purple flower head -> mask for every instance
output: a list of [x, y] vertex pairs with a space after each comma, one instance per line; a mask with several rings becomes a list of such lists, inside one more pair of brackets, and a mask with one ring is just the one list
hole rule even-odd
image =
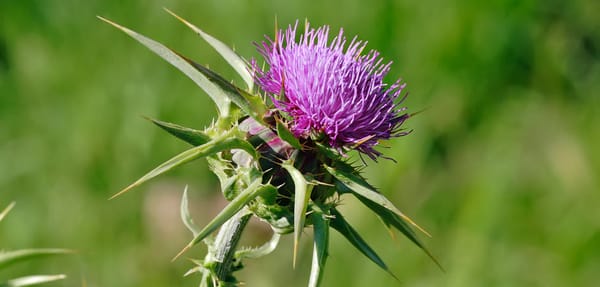
[[409, 116], [395, 103], [405, 86], [399, 80], [389, 86], [382, 81], [390, 69], [391, 63], [383, 63], [377, 51], [372, 50], [362, 54], [367, 42], [358, 41], [356, 37], [346, 46], [347, 40], [341, 28], [336, 37], [328, 44], [329, 27], [325, 26], [315, 29], [306, 24], [304, 32], [296, 42], [297, 23], [284, 32], [280, 30], [277, 34], [274, 41], [267, 37], [267, 41], [257, 44], [258, 50], [265, 58], [269, 70], [261, 71], [254, 60], [255, 79], [257, 83], [271, 98], [276, 108], [285, 113], [290, 119], [290, 130], [299, 138], [326, 139], [329, 145], [340, 150], [344, 147], [356, 149], [374, 159], [382, 154], [374, 149], [380, 139], [388, 139], [393, 136], [406, 135], [405, 131], [400, 130], [400, 126]]

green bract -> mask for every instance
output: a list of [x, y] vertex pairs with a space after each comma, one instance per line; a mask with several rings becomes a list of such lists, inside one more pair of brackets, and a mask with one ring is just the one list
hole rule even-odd
[[[175, 258], [203, 240], [208, 246], [208, 253], [203, 261], [195, 261], [197, 265], [189, 273], [199, 272], [203, 274], [201, 286], [233, 286], [238, 283], [231, 273], [242, 268], [241, 259], [247, 257], [258, 257], [269, 253], [275, 248], [281, 234], [293, 233], [294, 243], [294, 263], [302, 228], [313, 226], [314, 234], [314, 253], [309, 286], [319, 286], [327, 256], [330, 227], [340, 233], [358, 250], [377, 265], [391, 274], [386, 264], [336, 209], [341, 194], [350, 193], [378, 215], [387, 227], [397, 229], [429, 254], [412, 228], [422, 229], [406, 216], [379, 192], [365, 181], [355, 167], [346, 162], [339, 149], [315, 142], [310, 138], [296, 138], [287, 125], [285, 119], [286, 115], [265, 101], [264, 97], [253, 90], [254, 84], [250, 67], [245, 60], [221, 42], [169, 11], [173, 15], [209, 43], [239, 74], [246, 84], [244, 88], [235, 86], [215, 72], [142, 35], [101, 17], [99, 18], [126, 33], [181, 71], [210, 96], [217, 106], [219, 116], [212, 125], [202, 130], [198, 130], [152, 119], [152, 122], [176, 137], [190, 144], [191, 148], [166, 161], [114, 196], [116, 196], [174, 168], [200, 158], [207, 158], [210, 168], [219, 178], [223, 194], [230, 202], [205, 228], [198, 228], [194, 223], [187, 209], [187, 192], [184, 192], [181, 208], [182, 219], [194, 237]], [[250, 216], [255, 216], [270, 224], [274, 232], [273, 239], [261, 247], [236, 249], [239, 236]], [[216, 237], [209, 236], [221, 227]]]

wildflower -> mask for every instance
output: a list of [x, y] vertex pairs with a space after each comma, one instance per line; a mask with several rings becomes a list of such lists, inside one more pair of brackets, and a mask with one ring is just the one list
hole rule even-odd
[[[404, 86], [399, 80], [388, 86], [383, 81], [392, 63], [384, 63], [376, 50], [362, 54], [367, 44], [354, 38], [348, 45], [342, 30], [328, 43], [329, 27], [312, 28], [307, 24], [303, 33], [296, 42], [297, 24], [277, 33], [274, 40], [269, 39], [257, 45], [268, 66], [266, 71], [259, 69], [255, 60], [248, 67], [247, 62], [224, 44], [178, 16], [171, 13], [214, 47], [245, 81], [247, 89], [236, 86], [213, 71], [145, 36], [105, 19], [101, 19], [123, 31], [180, 70], [213, 98], [220, 115], [214, 123], [202, 131], [152, 119], [156, 125], [194, 146], [161, 164], [115, 195], [119, 195], [149, 180], [186, 163], [201, 158], [206, 158], [212, 171], [220, 180], [222, 193], [229, 202], [202, 230], [195, 225], [188, 210], [186, 191], [182, 199], [181, 216], [194, 237], [176, 257], [200, 242], [208, 244], [207, 256], [188, 272], [203, 273], [201, 286], [233, 286], [239, 283], [232, 274], [243, 267], [242, 258], [263, 256], [273, 251], [282, 234], [293, 233], [294, 240], [293, 259], [294, 263], [303, 229], [308, 227], [313, 229], [313, 258], [309, 286], [319, 286], [328, 254], [329, 229], [336, 230], [364, 255], [381, 268], [393, 275], [390, 269], [336, 208], [342, 194], [351, 194], [379, 217], [387, 228], [396, 229], [431, 256], [412, 228], [416, 228], [429, 235], [405, 215], [360, 175], [360, 170], [348, 162], [342, 153], [353, 148], [375, 160], [383, 154], [374, 149], [379, 141], [407, 134], [400, 127], [409, 116], [398, 105]], [[255, 216], [270, 224], [274, 232], [272, 240], [257, 248], [237, 249], [240, 236], [251, 216]], [[272, 100], [272, 107], [253, 89], [256, 83]], [[215, 240], [204, 240], [218, 228]]]
[[344, 148], [354, 148], [374, 159], [382, 154], [373, 148], [380, 140], [407, 134], [399, 126], [410, 116], [402, 113], [405, 108], [398, 108], [396, 102], [406, 85], [399, 80], [389, 86], [382, 81], [390, 69], [391, 62], [384, 64], [377, 51], [372, 50], [363, 55], [366, 44], [355, 37], [346, 48], [347, 41], [342, 29], [328, 44], [329, 26], [323, 26], [315, 29], [306, 24], [305, 30], [296, 43], [298, 23], [284, 31], [279, 30], [274, 40], [268, 39], [257, 45], [259, 51], [264, 57], [269, 70], [263, 71], [258, 68], [255, 60], [253, 63], [256, 83], [270, 96], [276, 108], [284, 112], [289, 118], [290, 129], [297, 138], [327, 141], [329, 145], [341, 151]]

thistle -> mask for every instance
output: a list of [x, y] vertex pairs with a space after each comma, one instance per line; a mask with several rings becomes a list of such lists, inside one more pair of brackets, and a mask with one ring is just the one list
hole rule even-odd
[[[313, 29], [306, 22], [303, 34], [297, 35], [297, 24], [276, 32], [274, 39], [268, 39], [256, 45], [266, 64], [263, 70], [256, 59], [247, 62], [224, 44], [178, 16], [167, 10], [211, 45], [238, 73], [245, 82], [245, 87], [238, 87], [211, 70], [149, 38], [101, 17], [106, 22], [123, 31], [180, 70], [208, 94], [215, 103], [219, 114], [212, 125], [201, 131], [158, 120], [149, 119], [155, 124], [193, 147], [166, 161], [114, 196], [116, 196], [174, 168], [200, 158], [206, 158], [213, 173], [219, 178], [222, 192], [229, 203], [205, 228], [197, 228], [189, 214], [186, 190], [182, 199], [181, 212], [184, 222], [194, 237], [175, 258], [202, 241], [209, 246], [205, 260], [195, 260], [196, 266], [187, 273], [202, 272], [201, 286], [235, 286], [239, 283], [232, 273], [242, 268], [242, 258], [264, 256], [276, 248], [280, 235], [291, 233], [294, 241], [293, 259], [294, 265], [303, 228], [314, 228], [313, 257], [309, 286], [319, 286], [328, 254], [330, 228], [340, 233], [359, 251], [384, 270], [393, 275], [385, 263], [344, 218], [337, 208], [341, 195], [349, 193], [378, 215], [387, 228], [398, 230], [429, 255], [413, 228], [428, 234], [398, 209], [361, 176], [357, 167], [349, 162], [347, 153], [355, 150], [375, 160], [384, 155], [375, 149], [379, 141], [407, 134], [400, 126], [409, 117], [399, 105], [405, 85], [398, 81], [388, 86], [383, 80], [392, 64], [383, 62], [376, 51], [363, 52], [367, 43], [354, 39], [348, 44], [342, 30], [330, 42], [328, 26]], [[273, 238], [263, 246], [256, 248], [238, 248], [237, 243], [251, 215], [269, 223], [274, 233]], [[219, 229], [215, 237], [210, 236]]]
[[400, 114], [404, 109], [398, 109], [396, 101], [405, 86], [398, 81], [389, 87], [382, 81], [390, 68], [391, 63], [383, 64], [378, 52], [371, 50], [366, 54], [362, 54], [366, 44], [354, 38], [347, 48], [343, 30], [329, 43], [329, 27], [312, 28], [306, 22], [304, 33], [299, 36], [298, 43], [295, 43], [297, 24], [284, 31], [279, 31], [274, 41], [270, 39], [258, 46], [260, 53], [264, 56], [270, 70], [262, 72], [254, 62], [253, 66], [258, 75], [255, 80], [265, 92], [270, 95], [276, 108], [291, 118], [291, 129], [296, 137], [316, 140], [325, 139], [328, 145], [341, 151], [343, 148], [356, 149], [374, 159], [382, 154], [373, 148], [380, 140], [407, 134], [399, 129], [400, 125], [408, 118], [408, 114]]

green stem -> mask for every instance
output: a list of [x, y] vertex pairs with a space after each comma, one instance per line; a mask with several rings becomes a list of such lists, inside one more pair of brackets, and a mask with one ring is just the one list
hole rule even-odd
[[[214, 263], [214, 272], [213, 276], [218, 280], [218, 285], [213, 287], [230, 286], [236, 286], [237, 281], [233, 275], [234, 272], [240, 269], [240, 266], [235, 257], [234, 257], [238, 243], [241, 238], [242, 232], [249, 221], [251, 214], [246, 211], [248, 210], [243, 209], [223, 224], [215, 239], [214, 243], [211, 248], [211, 252], [207, 256], [205, 263]], [[210, 287], [212, 284], [208, 283]]]

